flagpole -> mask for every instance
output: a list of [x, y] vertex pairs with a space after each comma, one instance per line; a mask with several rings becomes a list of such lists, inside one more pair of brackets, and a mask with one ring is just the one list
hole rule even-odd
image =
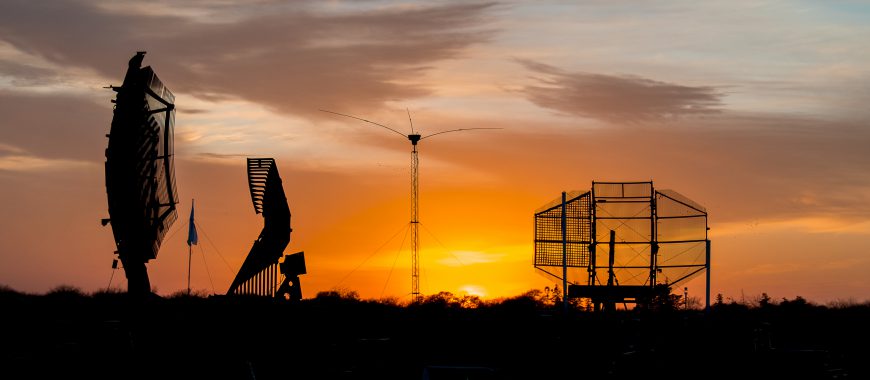
[[189, 256], [188, 265], [187, 292], [189, 297], [191, 293], [190, 282], [191, 273], [192, 251], [192, 245], [196, 244], [198, 243], [198, 239], [195, 226], [194, 217], [194, 211], [195, 199], [192, 199], [189, 223], [189, 233], [187, 243], [189, 248], [188, 252]]
[[189, 249], [189, 255], [188, 268], [187, 289], [187, 293], [189, 297], [191, 293], [190, 289], [190, 285], [191, 265], [192, 249], [192, 245], [188, 243]]

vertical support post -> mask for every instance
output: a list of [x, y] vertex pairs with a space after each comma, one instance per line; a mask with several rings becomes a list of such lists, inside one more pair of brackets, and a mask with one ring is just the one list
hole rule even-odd
[[687, 312], [689, 308], [688, 291], [688, 287], [684, 287], [684, 308]]
[[706, 268], [706, 287], [705, 308], [705, 312], [709, 313], [710, 307], [711, 271], [711, 243], [708, 238], [706, 241], [706, 260], [705, 264]]
[[563, 272], [562, 270], [563, 288], [562, 294], [563, 302], [563, 310], [567, 312], [568, 308], [567, 267], [568, 269], [567, 256], [567, 197], [566, 192], [562, 191], [561, 216], [562, 247], [562, 254]]
[[588, 247], [589, 257], [587, 272], [588, 275], [587, 286], [594, 286], [596, 266], [596, 240], [595, 215], [595, 211], [594, 188], [593, 191], [589, 194], [588, 211], [590, 227], [589, 236], [590, 243]]
[[650, 217], [649, 215], [650, 229], [650, 247], [649, 270], [649, 280], [651, 288], [655, 288], [658, 279], [659, 261], [658, 224], [658, 213], [656, 209], [656, 192], [650, 181], [650, 190], [651, 192], [649, 201]]
[[594, 286], [595, 279], [596, 273], [596, 257], [597, 251], [596, 253], [597, 244], [591, 243], [589, 246], [589, 255], [590, 255], [588, 267], [587, 266], [588, 278], [587, 285]]
[[188, 244], [189, 248], [189, 257], [188, 266], [187, 287], [187, 295], [190, 296], [191, 292], [190, 284], [191, 270], [191, 266], [192, 248], [191, 244]]
[[615, 260], [615, 230], [610, 230], [609, 250], [608, 265], [608, 274], [607, 287], [613, 286], [615, 274], [613, 269]]
[[418, 302], [422, 301], [422, 297], [420, 293], [419, 284], [419, 249], [420, 249], [418, 229], [419, 225], [419, 213], [418, 206], [419, 202], [418, 181], [418, 171], [419, 163], [417, 147], [417, 142], [409, 137], [412, 142], [412, 205], [411, 228], [411, 244], [412, 248], [411, 269], [411, 298], [412, 302]]
[[[589, 286], [595, 286], [595, 282], [597, 278], [597, 241], [598, 243], [597, 234], [597, 200], [595, 194], [595, 181], [592, 181], [592, 184], [590, 196], [590, 213], [591, 217], [590, 236], [592, 242], [590, 246], [590, 253]], [[600, 306], [599, 300], [592, 298], [593, 305], [593, 309], [596, 314], [599, 310]]]
[[611, 311], [615, 310], [615, 305], [614, 301], [612, 297], [612, 288], [614, 284], [615, 274], [613, 269], [615, 260], [615, 230], [610, 230], [609, 248], [608, 267], [608, 275], [607, 286], [608, 290], [607, 294], [607, 298], [605, 302], [605, 311]]

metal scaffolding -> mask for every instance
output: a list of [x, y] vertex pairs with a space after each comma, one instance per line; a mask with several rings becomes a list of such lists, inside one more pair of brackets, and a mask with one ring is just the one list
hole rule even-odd
[[683, 283], [703, 273], [707, 274], [707, 305], [709, 305], [709, 243], [706, 208], [672, 190], [656, 190], [650, 182], [593, 182], [591, 191], [566, 193], [537, 210], [535, 214], [535, 248], [534, 267], [562, 281], [569, 297], [593, 298], [593, 302], [634, 302], [652, 295], [654, 289], [661, 286], [670, 287]]

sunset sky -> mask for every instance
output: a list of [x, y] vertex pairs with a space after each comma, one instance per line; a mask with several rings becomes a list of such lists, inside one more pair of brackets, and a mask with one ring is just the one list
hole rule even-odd
[[[870, 3], [854, 1], [615, 2], [605, 1], [466, 2], [436, 1], [56, 1], [0, 0], [0, 284], [24, 292], [44, 292], [63, 283], [94, 292], [109, 285], [114, 244], [110, 227], [100, 227], [99, 219], [108, 217], [103, 167], [114, 94], [104, 86], [121, 84], [129, 58], [139, 50], [149, 51], [144, 60], [176, 95], [176, 175], [180, 196], [179, 217], [148, 273], [160, 295], [185, 289], [187, 268], [186, 219], [194, 197], [201, 244], [193, 248], [193, 289], [224, 293], [263, 225], [248, 194], [244, 157], [276, 157], [291, 210], [293, 231], [288, 253], [305, 250], [309, 273], [301, 278], [305, 298], [335, 287], [356, 290], [364, 297], [409, 297], [410, 252], [405, 233], [410, 216], [410, 148], [408, 141], [382, 128], [318, 111], [324, 109], [355, 115], [409, 132], [407, 109], [423, 135], [456, 128], [503, 128], [443, 135], [420, 142], [421, 291], [428, 294], [443, 290], [495, 299], [555, 284], [532, 267], [533, 211], [568, 190], [589, 190], [592, 181], [654, 181], [656, 188], [675, 190], [708, 208], [713, 253], [712, 292], [741, 300], [766, 292], [776, 298], [800, 295], [816, 302], [870, 298]], [[690, 295], [701, 296], [704, 277], [688, 283]], [[127, 288], [120, 270], [111, 286]]]

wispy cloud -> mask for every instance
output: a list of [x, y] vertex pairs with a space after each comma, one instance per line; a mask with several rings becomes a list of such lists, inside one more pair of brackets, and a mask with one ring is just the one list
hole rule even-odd
[[625, 75], [620, 76], [579, 72], [568, 72], [552, 66], [537, 62], [525, 60], [517, 60], [536, 76], [537, 85], [530, 85], [523, 88], [522, 93], [532, 102], [542, 107], [573, 115], [611, 121], [636, 121], [678, 116], [709, 114], [720, 112], [722, 93], [713, 87], [706, 86], [694, 87], [662, 82], [637, 76]]
[[498, 254], [475, 251], [452, 251], [448, 257], [438, 260], [440, 264], [448, 266], [461, 266], [488, 263], [499, 261], [505, 254]]
[[[151, 50], [145, 64], [152, 64], [173, 90], [209, 97], [242, 98], [265, 105], [280, 112], [310, 117], [325, 118], [317, 109], [330, 107], [350, 112], [381, 107], [388, 101], [420, 97], [431, 91], [417, 80], [435, 62], [459, 57], [472, 45], [486, 41], [492, 33], [485, 29], [487, 13], [494, 5], [486, 3], [451, 3], [433, 6], [391, 7], [373, 8], [351, 12], [329, 11], [309, 3], [298, 3], [292, 7], [271, 7], [271, 13], [252, 13], [219, 23], [198, 22], [183, 16], [136, 12], [136, 7], [123, 12], [86, 1], [36, 3], [25, 1], [7, 1], [0, 4], [0, 36], [18, 49], [67, 65], [92, 68], [109, 78], [122, 78], [127, 58], [137, 50]], [[220, 14], [232, 11], [232, 7], [201, 7], [205, 13]], [[72, 44], [68, 41], [89, 41], [85, 44]]]
[[196, 157], [207, 161], [212, 161], [220, 163], [225, 163], [238, 165], [240, 159], [253, 156], [249, 154], [227, 154], [221, 153], [203, 152], [197, 154]]
[[106, 140], [105, 135], [108, 131], [112, 116], [109, 102], [103, 107], [88, 99], [74, 96], [58, 95], [17, 94], [4, 91], [0, 92], [0, 143], [18, 148], [37, 156], [54, 159], [62, 158], [79, 160], [102, 161]]
[[0, 143], [0, 152], [5, 152], [13, 154], [20, 154], [25, 152], [26, 151], [22, 149], [13, 145], [2, 143]]
[[715, 229], [711, 230], [711, 236], [714, 238], [748, 234], [776, 233], [801, 231], [801, 233], [816, 234], [839, 234], [870, 235], [870, 221], [866, 217], [828, 213], [823, 214], [813, 209], [819, 215], [797, 216], [791, 219], [774, 219], [756, 220], [749, 222], [735, 222], [718, 224]]
[[95, 163], [81, 160], [63, 159], [51, 159], [27, 155], [10, 155], [6, 156], [0, 156], [0, 171], [26, 172], [39, 171], [60, 171], [73, 169], [94, 168], [99, 166]]

